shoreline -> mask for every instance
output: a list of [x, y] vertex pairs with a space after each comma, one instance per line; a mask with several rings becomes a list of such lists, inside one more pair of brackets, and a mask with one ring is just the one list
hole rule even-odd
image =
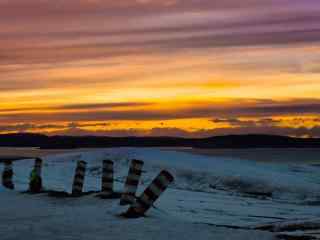
[[[285, 164], [289, 163], [296, 164], [320, 164], [320, 149], [316, 148], [267, 148], [245, 149], [206, 149], [186, 147], [151, 147], [166, 151], [173, 151], [205, 156], [212, 157], [231, 158], [267, 163], [281, 163]], [[63, 149], [50, 149], [10, 147], [0, 147], [0, 162], [8, 158], [17, 160], [20, 159], [42, 157], [69, 153], [90, 152], [101, 150], [106, 148], [85, 148]]]

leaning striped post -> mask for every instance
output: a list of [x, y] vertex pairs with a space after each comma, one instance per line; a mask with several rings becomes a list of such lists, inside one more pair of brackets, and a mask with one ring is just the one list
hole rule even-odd
[[86, 167], [87, 163], [84, 161], [78, 161], [75, 173], [73, 185], [72, 190], [72, 195], [75, 196], [80, 196], [82, 193], [82, 191], [84, 183]]
[[162, 171], [153, 181], [149, 186], [137, 200], [128, 210], [124, 215], [125, 217], [132, 218], [136, 218], [144, 216], [145, 213], [152, 207], [154, 203], [167, 188], [174, 180], [174, 178], [170, 173], [166, 171]]
[[139, 160], [132, 160], [130, 168], [128, 174], [125, 184], [124, 191], [121, 197], [120, 204], [121, 205], [126, 205], [131, 204], [135, 202], [135, 196], [138, 186], [142, 171], [142, 169], [144, 162]]
[[29, 191], [32, 193], [37, 193], [41, 192], [42, 188], [42, 179], [41, 175], [42, 171], [42, 159], [36, 157], [33, 169], [31, 172], [29, 186]]
[[114, 174], [113, 165], [114, 165], [113, 161], [109, 160], [104, 160], [103, 163], [102, 183], [102, 187], [101, 194], [105, 196], [107, 196], [113, 194], [113, 186]]
[[13, 176], [12, 160], [8, 160], [4, 162], [4, 167], [2, 175], [2, 185], [6, 188], [14, 190], [14, 185], [12, 180]]

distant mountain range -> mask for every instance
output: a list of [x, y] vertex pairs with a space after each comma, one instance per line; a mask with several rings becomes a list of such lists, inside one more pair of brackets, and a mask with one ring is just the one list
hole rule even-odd
[[63, 136], [48, 136], [39, 134], [19, 133], [17, 134], [6, 134], [0, 135], [0, 146], [5, 147], [37, 147], [49, 149], [63, 149], [91, 147], [91, 148], [114, 147], [183, 147], [206, 148], [320, 148], [320, 138], [294, 138], [285, 136], [267, 135], [239, 135], [217, 136], [208, 138], [196, 139], [192, 139], [169, 137], [107, 137], [85, 136], [81, 137]]

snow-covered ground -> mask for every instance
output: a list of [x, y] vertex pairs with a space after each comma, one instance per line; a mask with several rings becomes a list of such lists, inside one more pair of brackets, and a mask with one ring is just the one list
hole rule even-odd
[[138, 240], [143, 239], [230, 239], [252, 240], [257, 239], [266, 240], [273, 239], [272, 234], [264, 232], [256, 231], [233, 230], [221, 228], [217, 228], [201, 224], [194, 224], [190, 222], [177, 219], [174, 216], [152, 210], [149, 218], [133, 219], [124, 219], [116, 216], [125, 209], [118, 206], [118, 201], [114, 200], [100, 200], [90, 196], [79, 199], [52, 199], [42, 195], [34, 196], [27, 196], [10, 193], [4, 193], [5, 198], [0, 198], [1, 205], [6, 207], [1, 208], [0, 225], [1, 240], [17, 239], [32, 240], [44, 239], [49, 240], [65, 240], [112, 239], [119, 240], [134, 239]]
[[[258, 226], [283, 224], [289, 221], [312, 221], [316, 223], [320, 216], [320, 179], [319, 168], [315, 165], [301, 165], [265, 163], [220, 157], [201, 156], [182, 152], [161, 150], [154, 148], [115, 148], [78, 153], [80, 152], [44, 157], [43, 178], [46, 189], [71, 191], [72, 182], [76, 163], [80, 159], [88, 162], [88, 170], [85, 182], [85, 191], [100, 189], [102, 160], [111, 158], [115, 163], [116, 190], [121, 191], [128, 171], [130, 160], [134, 158], [143, 160], [145, 164], [142, 179], [138, 192], [141, 193], [162, 169], [168, 169], [175, 177], [175, 181], [156, 203], [156, 208], [149, 211], [147, 218], [131, 220], [122, 219], [116, 216], [127, 209], [118, 206], [118, 200], [101, 200], [89, 195], [78, 199], [54, 199], [44, 195], [26, 195], [17, 192], [27, 190], [28, 177], [34, 162], [29, 160], [14, 162], [16, 191], [10, 192], [0, 188], [0, 229], [1, 239], [104, 239], [110, 235], [110, 239], [212, 239], [273, 239], [274, 235], [266, 231], [244, 230]], [[219, 227], [216, 225], [224, 225], [243, 228], [243, 230]], [[312, 235], [317, 235], [317, 230], [313, 230]]]

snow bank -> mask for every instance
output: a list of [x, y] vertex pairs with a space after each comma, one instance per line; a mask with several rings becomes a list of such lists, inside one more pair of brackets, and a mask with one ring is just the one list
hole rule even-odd
[[166, 168], [175, 174], [176, 178], [174, 187], [176, 188], [197, 191], [212, 192], [216, 189], [220, 189], [248, 194], [252, 193], [264, 196], [272, 196], [274, 198], [310, 201], [320, 199], [320, 192], [318, 192], [320, 185], [320, 176], [318, 173], [318, 168], [306, 165], [292, 165], [268, 164], [264, 163], [230, 158], [203, 156], [188, 153], [172, 151], [167, 151], [151, 148], [136, 149], [132, 148], [125, 148], [123, 149], [111, 149], [105, 153], [111, 158], [120, 164], [121, 168], [127, 166], [130, 158], [137, 158], [145, 161], [145, 170], [148, 172], [144, 176], [143, 180], [148, 183], [152, 174], [162, 168]]

